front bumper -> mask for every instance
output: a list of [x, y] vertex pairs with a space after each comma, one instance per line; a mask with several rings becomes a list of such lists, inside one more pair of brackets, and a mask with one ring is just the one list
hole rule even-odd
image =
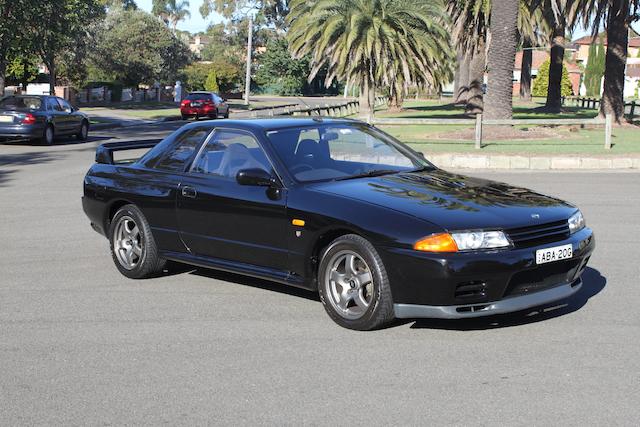
[[[595, 247], [595, 240], [590, 228], [584, 228], [563, 240], [537, 246], [481, 252], [472, 252], [445, 254], [427, 253], [398, 248], [384, 248], [381, 253], [389, 278], [397, 317], [403, 318], [420, 317], [452, 318], [474, 317], [520, 310], [564, 298], [579, 289], [579, 280]], [[536, 250], [567, 244], [573, 244], [573, 255], [570, 259], [537, 265], [535, 258]]]
[[395, 318], [430, 318], [453, 319], [472, 318], [514, 312], [544, 305], [553, 302], [565, 299], [579, 291], [582, 286], [582, 280], [579, 278], [571, 284], [564, 284], [544, 290], [525, 295], [510, 297], [497, 301], [481, 304], [458, 305], [452, 306], [438, 306], [403, 304], [394, 304]]

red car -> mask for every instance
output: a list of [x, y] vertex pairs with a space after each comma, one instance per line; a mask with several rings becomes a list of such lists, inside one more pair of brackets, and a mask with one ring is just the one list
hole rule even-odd
[[192, 92], [181, 102], [180, 107], [181, 114], [183, 121], [193, 116], [197, 119], [201, 117], [208, 117], [212, 119], [220, 117], [225, 118], [229, 118], [229, 107], [225, 100], [215, 93], [211, 92]]

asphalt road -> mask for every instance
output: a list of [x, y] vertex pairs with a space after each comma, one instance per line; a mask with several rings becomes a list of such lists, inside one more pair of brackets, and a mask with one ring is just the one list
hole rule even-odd
[[597, 248], [585, 276], [584, 290], [569, 301], [540, 311], [461, 322], [428, 321], [404, 322], [378, 332], [353, 332], [336, 326], [326, 315], [316, 295], [275, 284], [204, 270], [184, 271], [153, 280], [131, 281], [120, 275], [112, 264], [106, 240], [91, 230], [80, 206], [83, 174], [92, 162], [95, 146], [109, 138], [158, 138], [179, 124], [171, 124], [122, 129], [96, 135], [90, 143], [77, 144], [71, 139], [54, 147], [0, 144], [0, 424], [5, 425], [153, 425], [236, 424], [435, 425], [637, 425], [640, 421], [640, 315], [640, 269], [638, 245], [640, 238], [640, 174], [630, 173], [473, 173], [542, 191], [578, 203], [597, 236]]

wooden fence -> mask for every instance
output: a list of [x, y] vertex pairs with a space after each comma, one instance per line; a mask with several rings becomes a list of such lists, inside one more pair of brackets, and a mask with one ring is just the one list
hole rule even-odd
[[369, 121], [371, 124], [387, 126], [426, 125], [466, 125], [475, 126], [475, 149], [482, 149], [483, 127], [492, 125], [505, 126], [516, 126], [520, 125], [541, 126], [569, 126], [573, 125], [586, 126], [604, 126], [605, 130], [604, 145], [605, 149], [611, 149], [612, 143], [612, 117], [609, 113], [604, 121], [600, 118], [586, 119], [506, 119], [502, 120], [490, 119], [484, 119], [482, 114], [478, 114], [475, 119], [413, 119], [391, 118], [374, 118]]
[[[565, 102], [567, 101], [571, 102], [574, 106], [587, 109], [600, 109], [601, 98], [585, 97], [568, 97]], [[637, 107], [640, 107], [640, 104], [634, 100], [630, 102], [625, 103], [624, 112], [629, 122], [633, 122], [635, 118], [636, 110]]]

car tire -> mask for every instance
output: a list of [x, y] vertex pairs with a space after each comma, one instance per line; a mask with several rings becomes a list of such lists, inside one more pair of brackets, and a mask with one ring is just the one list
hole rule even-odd
[[184, 122], [185, 121], [189, 119], [189, 116], [183, 114], [182, 116], [181, 114], [181, 118]]
[[49, 124], [47, 124], [40, 139], [41, 143], [48, 146], [53, 145], [55, 136], [55, 133], [53, 125]]
[[218, 112], [217, 107], [212, 114], [209, 114], [209, 118], [213, 120], [213, 119], [217, 119], [218, 117]]
[[78, 140], [85, 141], [88, 139], [89, 129], [89, 123], [85, 120], [83, 120], [81, 124], [80, 128], [76, 136]]
[[224, 119], [228, 119], [229, 117], [229, 109], [227, 109], [227, 110], [224, 116], [223, 115]]
[[129, 204], [119, 209], [114, 216], [109, 227], [109, 239], [111, 252], [113, 260], [120, 273], [131, 279], [140, 279], [154, 277], [160, 274], [165, 269], [166, 261], [159, 256], [159, 252], [148, 223], [142, 212], [135, 205]]
[[359, 235], [349, 234], [336, 239], [324, 249], [321, 255], [318, 272], [318, 287], [320, 298], [327, 313], [337, 324], [346, 328], [357, 330], [370, 330], [380, 328], [394, 319], [393, 301], [389, 282], [385, 267], [377, 251], [369, 241]]

